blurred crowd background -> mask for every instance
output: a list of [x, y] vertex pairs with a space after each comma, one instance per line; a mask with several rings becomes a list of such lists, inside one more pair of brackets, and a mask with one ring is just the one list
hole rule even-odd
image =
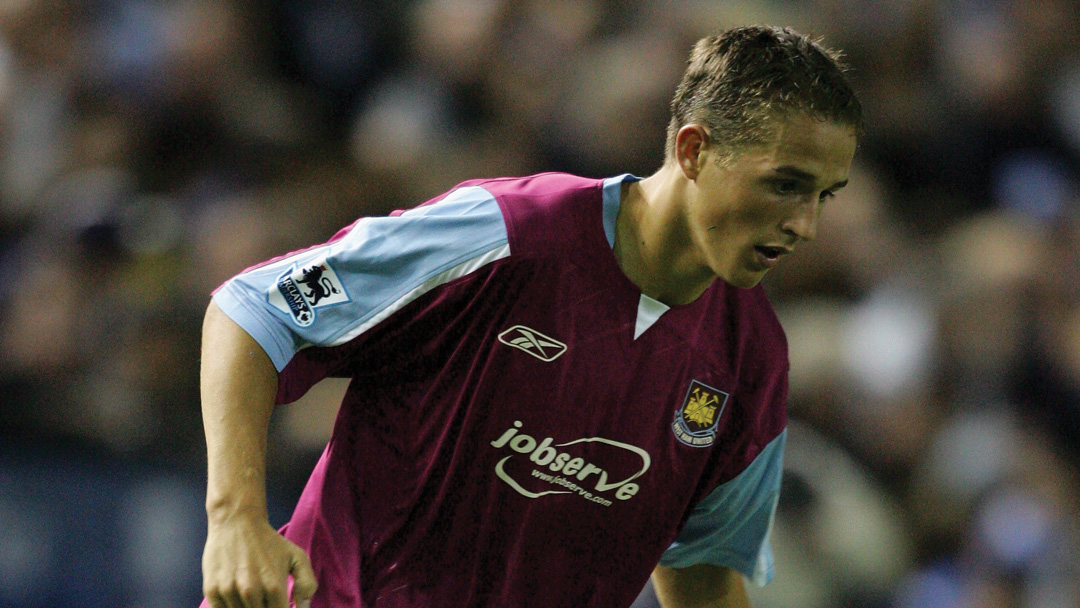
[[[718, 29], [754, 22], [792, 25], [846, 51], [869, 124], [848, 187], [827, 209], [817, 240], [767, 278], [768, 289], [788, 332], [792, 361], [791, 427], [784, 492], [773, 536], [779, 576], [752, 596], [759, 607], [976, 608], [1080, 608], [1080, 21], [1080, 7], [1073, 0], [912, 0], [686, 1], [634, 0], [0, 0], [0, 607], [73, 606], [181, 607], [199, 601], [205, 457], [197, 389], [200, 322], [210, 291], [231, 275], [270, 256], [318, 242], [357, 217], [415, 205], [465, 179], [556, 170], [601, 177], [627, 172], [646, 176], [660, 165], [668, 102], [694, 39]], [[327, 436], [342, 386], [329, 382], [275, 414], [271, 431], [270, 478], [273, 522], [282, 524]]]

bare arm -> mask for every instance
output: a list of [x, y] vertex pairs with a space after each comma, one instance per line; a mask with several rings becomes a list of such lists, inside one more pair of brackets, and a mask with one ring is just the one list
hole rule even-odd
[[749, 608], [749, 603], [742, 575], [735, 571], [727, 568], [705, 564], [699, 564], [685, 568], [672, 568], [657, 566], [653, 573], [653, 583], [662, 608]]
[[202, 413], [208, 453], [208, 474], [207, 497], [208, 533], [203, 558], [204, 593], [213, 608], [288, 608], [287, 575], [292, 574], [295, 580], [294, 597], [301, 606], [306, 605], [316, 588], [314, 575], [305, 552], [276, 533], [268, 522], [265, 484], [267, 431], [278, 385], [277, 371], [262, 347], [212, 302], [203, 321], [201, 383]]

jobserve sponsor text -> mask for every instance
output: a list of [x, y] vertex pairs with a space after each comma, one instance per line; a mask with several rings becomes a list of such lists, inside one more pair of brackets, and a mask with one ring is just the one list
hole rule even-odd
[[[634, 481], [646, 473], [652, 463], [648, 452], [636, 446], [600, 437], [588, 437], [556, 444], [551, 436], [539, 440], [521, 431], [523, 423], [516, 420], [512, 426], [489, 444], [496, 448], [513, 452], [499, 460], [495, 467], [496, 475], [520, 494], [533, 499], [555, 494], [576, 494], [589, 501], [604, 506], [611, 506], [614, 500], [627, 501], [639, 492], [641, 486]], [[582, 456], [574, 454], [573, 446], [587, 443], [597, 443], [628, 451], [641, 458], [640, 468], [628, 475], [614, 475], [607, 470], [602, 462], [591, 462]], [[515, 458], [527, 458], [534, 466], [530, 473], [522, 473], [520, 466], [512, 468], [518, 477], [526, 477], [543, 483], [519, 481], [507, 468], [508, 463]]]

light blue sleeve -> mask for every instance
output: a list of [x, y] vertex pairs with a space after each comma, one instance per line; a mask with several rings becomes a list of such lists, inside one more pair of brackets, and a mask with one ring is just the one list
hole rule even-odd
[[430, 290], [510, 254], [505, 222], [496, 199], [482, 187], [464, 187], [454, 191], [438, 202], [409, 210], [398, 216], [365, 218], [358, 221], [342, 239], [304, 250], [240, 274], [227, 282], [213, 297], [218, 306], [262, 345], [280, 372], [299, 349], [309, 346], [333, 346], [349, 341]]
[[728, 567], [740, 572], [757, 585], [764, 585], [773, 578], [774, 562], [768, 539], [779, 495], [782, 472], [782, 460], [787, 431], [785, 430], [767, 446], [745, 470], [733, 479], [715, 489], [695, 507], [686, 525], [675, 541], [662, 556], [659, 563], [664, 566], [679, 568], [704, 563]]

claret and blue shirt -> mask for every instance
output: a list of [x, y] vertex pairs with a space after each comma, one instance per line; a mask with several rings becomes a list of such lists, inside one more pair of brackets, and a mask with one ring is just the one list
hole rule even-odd
[[325, 377], [351, 378], [330, 440], [282, 534], [308, 551], [319, 583], [312, 607], [418, 608], [484, 606], [603, 607], [631, 605], [657, 563], [678, 568], [705, 562], [733, 568], [761, 585], [772, 577], [773, 562], [767, 539], [779, 492], [786, 423], [788, 351], [782, 329], [761, 287], [740, 290], [718, 279], [700, 298], [672, 308], [646, 296], [621, 272], [612, 251], [622, 185], [631, 175], [601, 180], [551, 173], [527, 177], [469, 181], [410, 211], [360, 219], [324, 244], [269, 261], [235, 276], [213, 295], [217, 304], [263, 346], [279, 372], [278, 403], [292, 402]]

